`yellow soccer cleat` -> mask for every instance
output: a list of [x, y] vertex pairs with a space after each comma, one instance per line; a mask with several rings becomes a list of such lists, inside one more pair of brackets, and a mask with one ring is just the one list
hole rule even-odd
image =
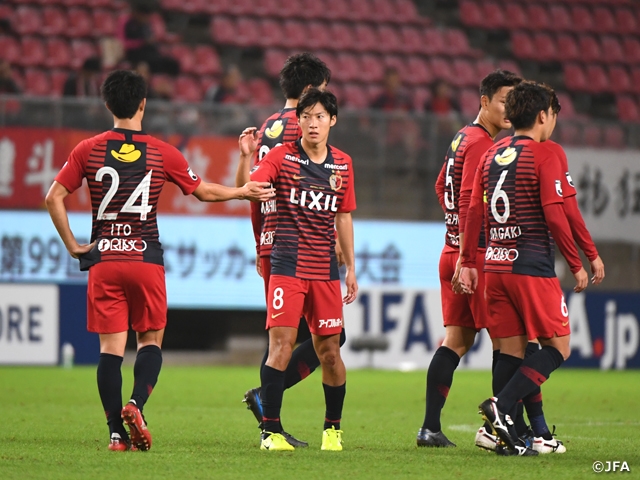
[[330, 451], [342, 451], [342, 430], [335, 430], [335, 427], [331, 427], [331, 429], [327, 429], [323, 431], [323, 438], [322, 443], [321, 450]]
[[296, 449], [291, 445], [289, 444], [283, 435], [279, 433], [263, 432], [262, 436], [260, 450], [279, 451], [293, 451]]

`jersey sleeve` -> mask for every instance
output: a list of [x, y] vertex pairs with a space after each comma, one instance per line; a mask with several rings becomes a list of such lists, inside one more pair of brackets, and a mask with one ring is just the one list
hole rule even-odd
[[281, 149], [276, 148], [270, 151], [257, 165], [253, 167], [250, 177], [252, 181], [275, 183], [279, 172], [283, 154]]
[[446, 161], [443, 165], [436, 182], [435, 187], [436, 194], [440, 205], [444, 212], [446, 213], [446, 208], [444, 203], [445, 177], [447, 164]]
[[555, 148], [555, 152], [560, 161], [561, 169], [564, 174], [561, 178], [562, 184], [563, 197], [566, 198], [576, 196], [577, 192], [570, 174], [568, 166], [568, 160], [565, 152], [563, 148], [559, 145]]
[[338, 213], [348, 213], [356, 209], [355, 184], [354, 172], [353, 169], [352, 162], [349, 162], [349, 169], [350, 175], [344, 195], [341, 203], [338, 209]]
[[465, 151], [462, 174], [461, 184], [458, 203], [459, 227], [459, 232], [464, 233], [465, 224], [470, 201], [471, 192], [474, 186], [474, 181], [477, 169], [483, 166], [486, 152], [493, 146], [493, 141], [487, 137], [482, 137], [467, 147]]
[[565, 175], [562, 171], [560, 161], [554, 153], [545, 151], [546, 155], [537, 165], [537, 171], [540, 187], [540, 199], [542, 207], [556, 203], [563, 203], [562, 177]]
[[86, 164], [90, 150], [90, 143], [86, 140], [78, 144], [73, 150], [69, 156], [67, 161], [55, 178], [55, 180], [66, 188], [69, 192], [73, 192], [81, 186], [86, 173]]
[[189, 195], [193, 193], [202, 181], [202, 179], [192, 171], [182, 153], [175, 147], [165, 144], [161, 150], [163, 157], [163, 161], [166, 179], [177, 185], [182, 191], [184, 195]]
[[463, 248], [461, 255], [461, 266], [475, 268], [477, 250], [485, 212], [483, 174], [484, 169], [482, 163], [476, 170], [476, 172], [473, 183], [473, 188], [470, 197], [470, 203], [464, 227], [465, 236]]
[[251, 202], [250, 205], [250, 215], [254, 237], [256, 244], [257, 253], [260, 254], [260, 239], [262, 227], [262, 220], [261, 203]]

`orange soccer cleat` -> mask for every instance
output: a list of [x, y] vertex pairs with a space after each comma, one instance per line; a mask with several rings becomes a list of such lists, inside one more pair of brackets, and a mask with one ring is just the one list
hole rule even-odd
[[121, 415], [123, 420], [129, 426], [131, 443], [135, 447], [139, 450], [146, 451], [151, 448], [152, 438], [141, 411], [139, 409], [134, 403], [130, 402], [123, 407]]

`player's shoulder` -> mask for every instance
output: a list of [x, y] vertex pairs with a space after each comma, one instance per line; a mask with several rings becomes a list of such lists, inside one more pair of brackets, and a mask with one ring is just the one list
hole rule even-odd
[[480, 146], [488, 148], [494, 144], [493, 140], [487, 130], [480, 125], [473, 123], [463, 127], [454, 138], [454, 143], [457, 141], [461, 143], [465, 153], [471, 146]]
[[565, 154], [561, 146], [554, 142], [548, 143], [552, 141], [538, 142], [532, 140], [527, 143], [527, 148], [530, 149], [538, 163], [543, 163], [550, 160], [554, 160], [556, 161], [560, 159], [559, 153]]
[[333, 146], [329, 146], [332, 157], [332, 161], [337, 164], [346, 164], [350, 166], [352, 165], [352, 158], [345, 152]]
[[183, 157], [182, 152], [176, 147], [158, 138], [148, 134], [144, 134], [144, 141], [147, 145], [157, 149], [163, 156], [163, 157], [167, 155]]
[[541, 147], [545, 148], [557, 156], [563, 163], [567, 163], [567, 158], [566, 153], [562, 146], [556, 142], [552, 140], [548, 140], [540, 143]]
[[499, 152], [507, 148], [511, 145], [512, 141], [512, 137], [506, 137], [494, 143], [489, 147], [485, 153], [485, 157], [493, 157]]
[[78, 147], [86, 148], [90, 150], [95, 146], [105, 142], [110, 139], [113, 133], [114, 132], [111, 130], [106, 131], [88, 138], [82, 141], [78, 145]]

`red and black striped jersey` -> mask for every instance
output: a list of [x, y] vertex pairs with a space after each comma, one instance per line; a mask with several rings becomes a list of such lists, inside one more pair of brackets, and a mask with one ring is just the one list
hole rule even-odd
[[[298, 123], [295, 108], [287, 108], [275, 113], [266, 120], [258, 132], [258, 147], [256, 152], [254, 165], [258, 165], [270, 150], [285, 143], [297, 141], [301, 136], [301, 130]], [[272, 200], [262, 203], [251, 203], [251, 217], [257, 251], [260, 256], [270, 256], [276, 228], [276, 200]]]
[[252, 180], [272, 183], [276, 189], [277, 215], [275, 237], [271, 254], [272, 274], [284, 275], [313, 280], [339, 280], [338, 267], [335, 254], [335, 217], [337, 213], [347, 213], [356, 209], [353, 166], [350, 156], [329, 145], [326, 160], [319, 164], [310, 161], [299, 140], [275, 148], [260, 162], [251, 175]]
[[83, 178], [87, 178], [92, 204], [92, 227], [91, 242], [96, 241], [96, 246], [79, 260], [84, 271], [97, 262], [115, 260], [140, 261], [163, 265], [163, 251], [160, 243], [156, 217], [158, 199], [166, 180], [178, 185], [185, 195], [192, 194], [202, 180], [191, 170], [182, 154], [174, 147], [142, 132], [115, 128], [77, 144], [55, 179], [72, 193], [82, 185]]
[[[467, 199], [469, 199], [477, 166], [482, 156], [493, 145], [493, 141], [487, 130], [479, 124], [473, 123], [462, 128], [455, 136], [448, 149], [445, 160], [436, 184], [436, 190], [445, 214], [446, 233], [445, 238], [445, 250], [459, 250], [460, 214], [460, 200], [462, 190], [467, 190]], [[484, 234], [482, 232], [479, 244], [480, 249], [485, 247]], [[464, 207], [468, 208], [468, 200]]]
[[475, 197], [484, 196], [486, 219], [490, 236], [486, 252], [484, 270], [489, 272], [522, 274], [543, 277], [555, 277], [553, 245], [551, 241], [543, 207], [556, 203], [563, 203], [562, 180], [563, 174], [559, 158], [547, 147], [524, 135], [504, 138], [487, 151], [477, 173], [473, 193]]

